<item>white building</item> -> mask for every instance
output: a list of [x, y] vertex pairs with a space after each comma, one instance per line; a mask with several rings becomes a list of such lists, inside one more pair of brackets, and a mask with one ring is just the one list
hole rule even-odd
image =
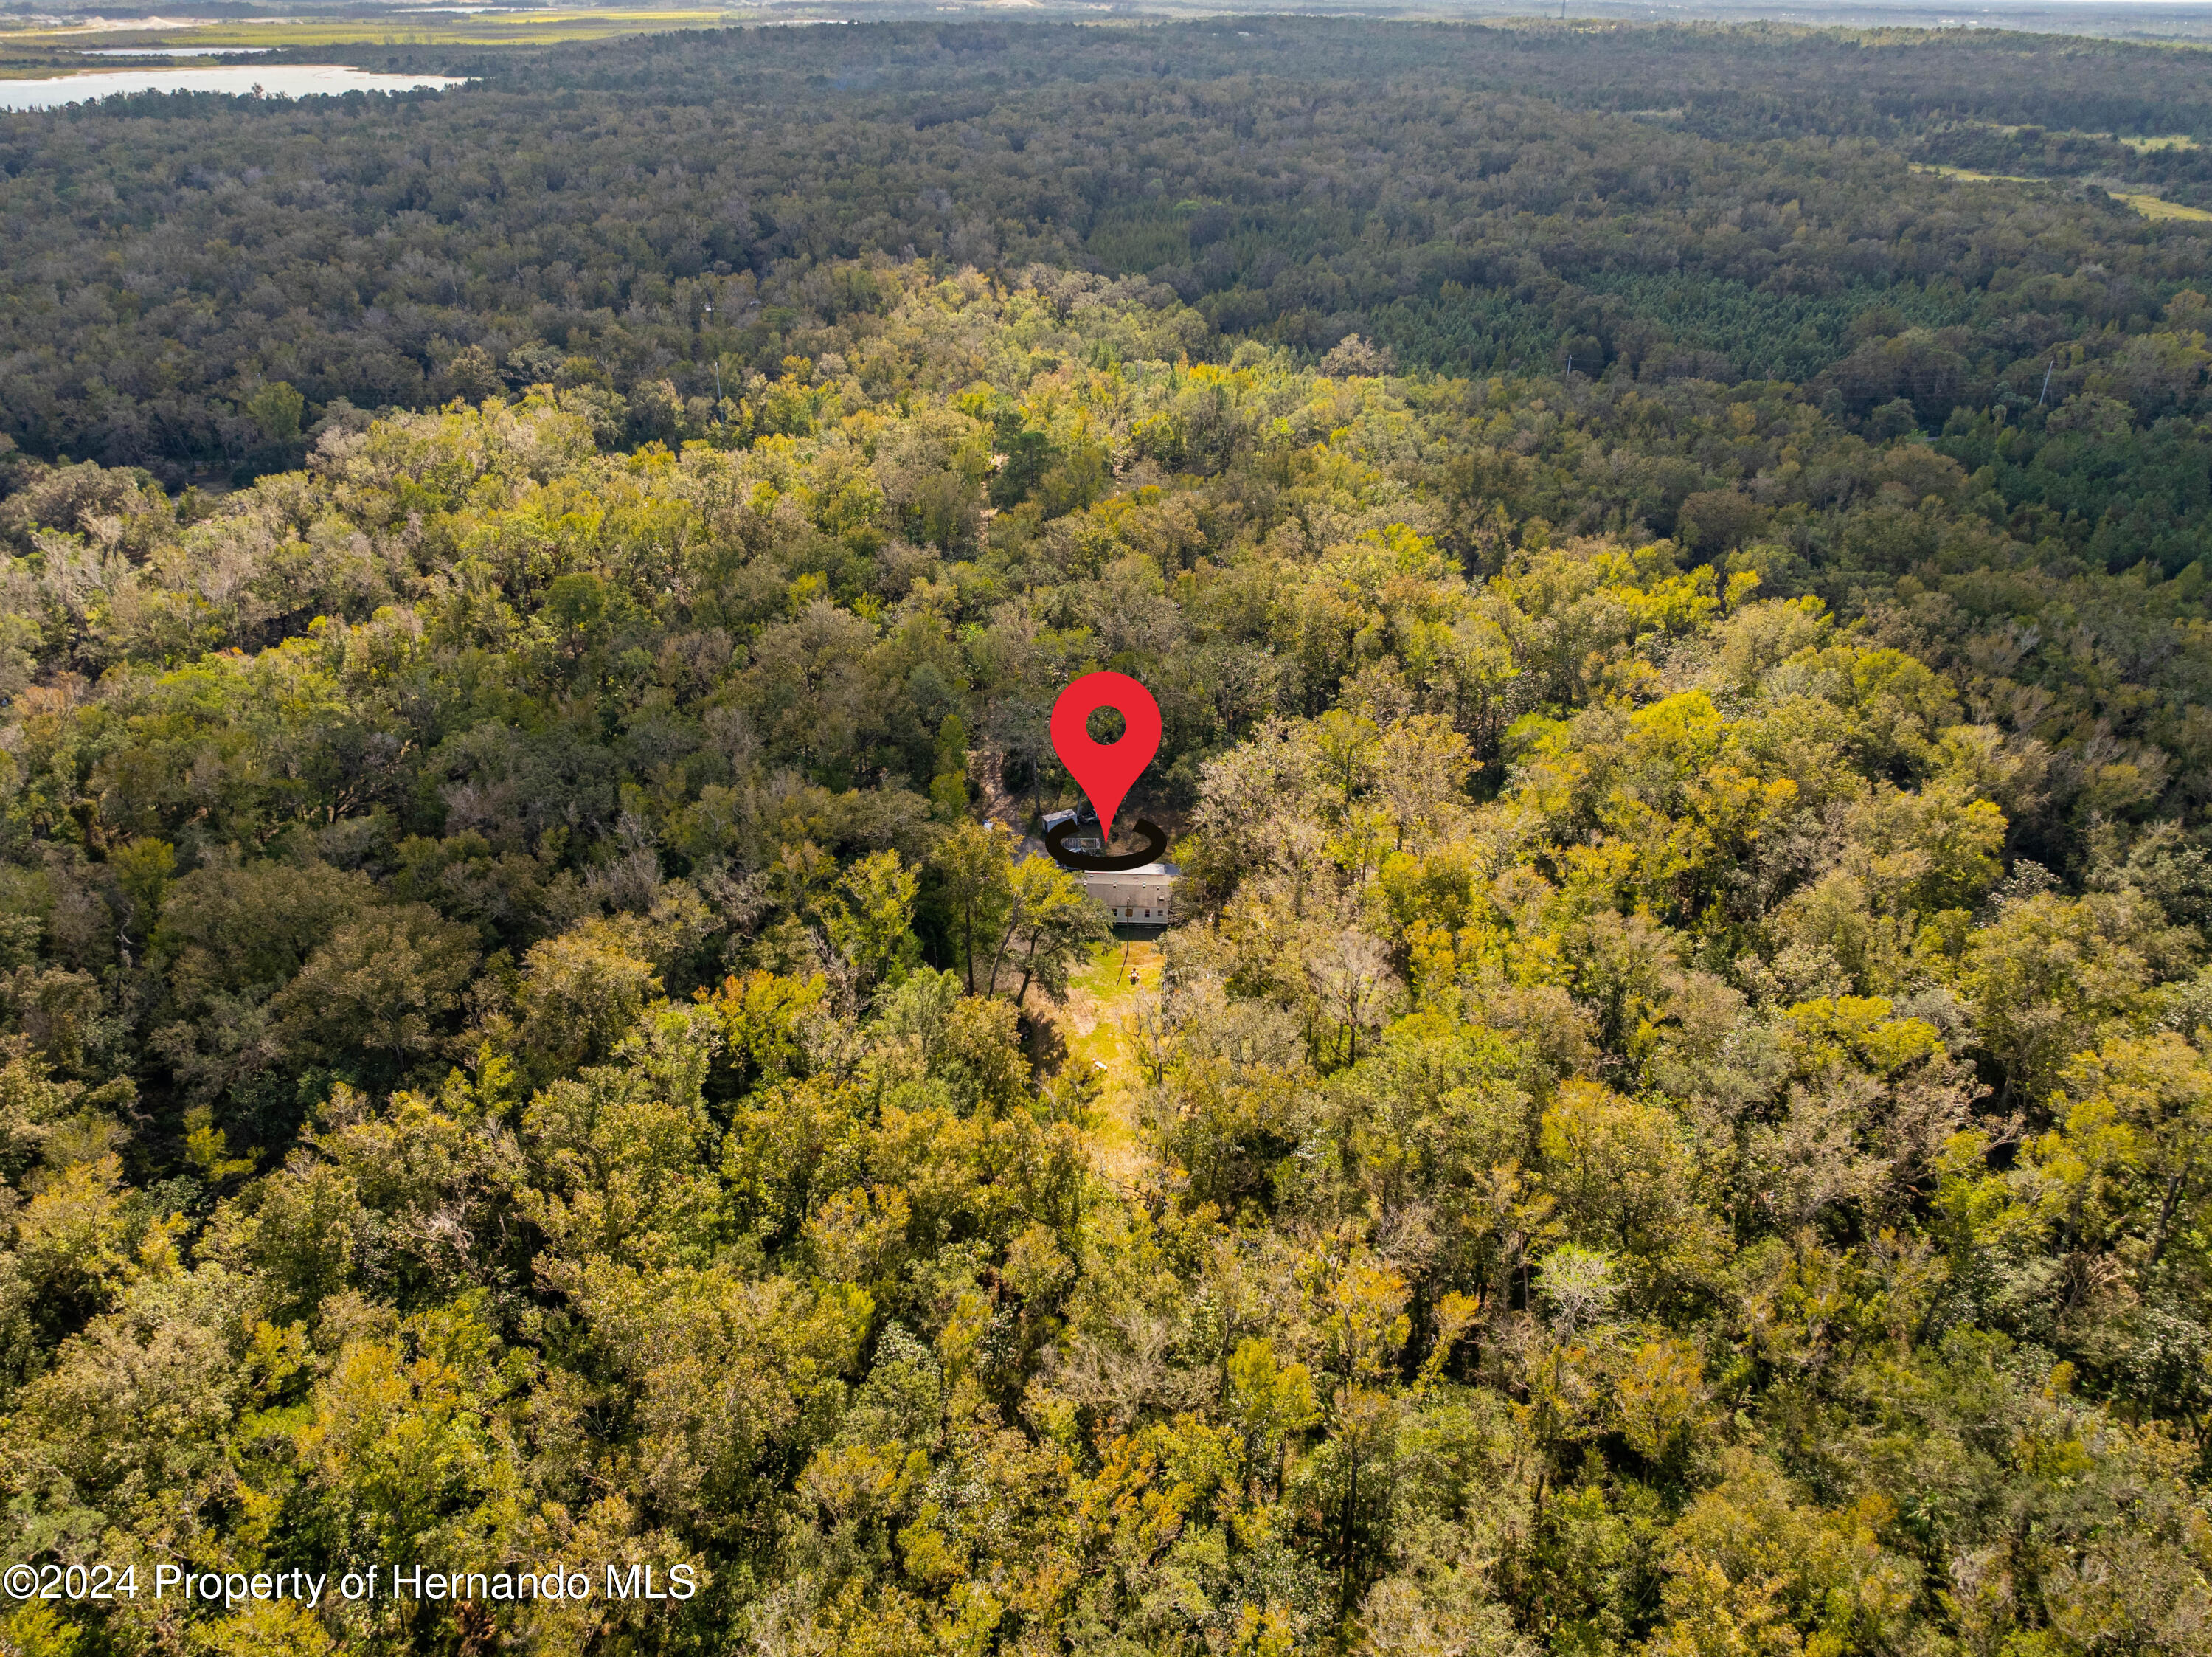
[[1155, 862], [1129, 870], [1112, 872], [1073, 871], [1090, 895], [1107, 906], [1117, 926], [1164, 926], [1170, 923], [1175, 865]]
[[[1108, 872], [1071, 870], [1090, 895], [1109, 908], [1116, 926], [1164, 926], [1171, 923], [1172, 886], [1178, 870], [1173, 863], [1156, 862], [1122, 871]], [[1042, 820], [1047, 834], [1063, 822], [1076, 820], [1089, 832], [1072, 833], [1062, 844], [1067, 851], [1095, 855], [1100, 850], [1095, 819], [1085, 807], [1080, 813], [1072, 810], [1048, 813]], [[1034, 855], [1048, 855], [1041, 842], [1031, 840], [1024, 844]]]

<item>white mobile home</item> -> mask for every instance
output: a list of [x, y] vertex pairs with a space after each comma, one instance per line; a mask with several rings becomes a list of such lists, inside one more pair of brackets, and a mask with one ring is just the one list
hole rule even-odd
[[1164, 926], [1170, 923], [1175, 866], [1155, 862], [1129, 870], [1109, 872], [1076, 871], [1077, 876], [1090, 894], [1107, 906], [1117, 926]]

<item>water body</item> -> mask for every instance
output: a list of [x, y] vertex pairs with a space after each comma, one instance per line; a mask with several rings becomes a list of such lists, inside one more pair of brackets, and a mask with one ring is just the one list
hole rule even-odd
[[342, 65], [270, 64], [176, 69], [127, 69], [39, 80], [0, 80], [0, 110], [45, 110], [118, 94], [199, 92], [248, 94], [258, 86], [264, 95], [278, 98], [337, 95], [351, 91], [388, 93], [427, 88], [442, 89], [465, 84], [461, 77], [372, 73]]

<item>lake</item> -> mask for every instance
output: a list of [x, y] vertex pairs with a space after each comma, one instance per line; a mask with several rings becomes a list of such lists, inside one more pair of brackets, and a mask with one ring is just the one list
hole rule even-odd
[[0, 110], [43, 110], [124, 93], [164, 92], [212, 92], [245, 95], [258, 86], [265, 95], [288, 97], [341, 94], [349, 91], [389, 93], [424, 88], [442, 88], [464, 85], [463, 78], [401, 74], [375, 74], [343, 65], [272, 64], [170, 69], [124, 69], [40, 80], [0, 80]]

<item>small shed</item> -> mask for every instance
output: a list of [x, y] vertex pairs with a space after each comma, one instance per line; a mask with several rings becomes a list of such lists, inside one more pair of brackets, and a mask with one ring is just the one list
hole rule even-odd
[[1086, 800], [1073, 809], [1048, 812], [1042, 814], [1040, 833], [1048, 834], [1065, 822], [1074, 825], [1064, 844], [1070, 851], [1097, 853], [1099, 850], [1099, 826], [1097, 817]]

